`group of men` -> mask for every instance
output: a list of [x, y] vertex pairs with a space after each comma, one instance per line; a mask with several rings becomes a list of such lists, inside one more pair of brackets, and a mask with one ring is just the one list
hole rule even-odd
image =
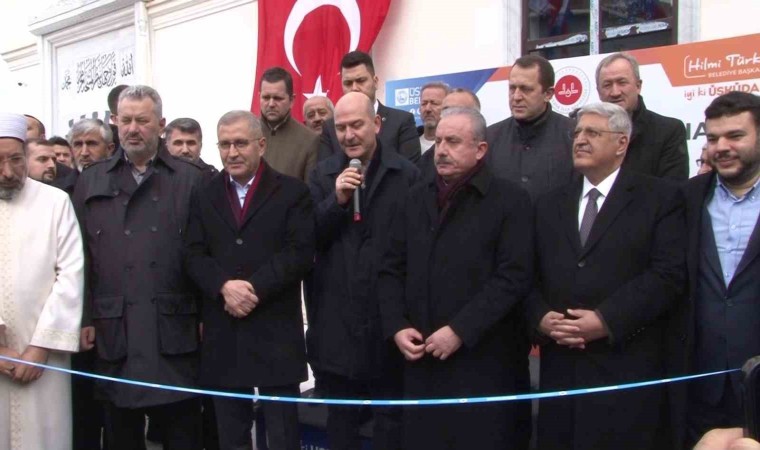
[[[706, 111], [707, 144], [702, 158], [714, 170], [689, 180], [685, 128], [680, 121], [650, 112], [643, 102], [638, 64], [629, 54], [613, 54], [600, 62], [595, 80], [602, 103], [585, 105], [570, 119], [551, 110], [555, 74], [550, 63], [537, 55], [518, 58], [509, 75], [510, 118], [487, 127], [475, 93], [436, 82], [421, 91], [422, 128], [416, 130], [412, 114], [385, 107], [376, 98], [378, 79], [370, 56], [357, 50], [340, 62], [344, 94], [334, 107], [326, 98], [312, 97], [304, 106], [304, 125], [292, 118], [293, 83], [287, 70], [270, 67], [260, 79], [260, 119], [247, 111], [229, 111], [219, 119], [216, 131], [222, 172], [201, 161], [202, 135], [198, 122], [183, 117], [165, 125], [160, 95], [149, 86], [125, 86], [114, 98], [111, 120], [117, 128], [118, 146], [109, 126], [92, 118], [75, 123], [68, 136], [74, 175], [60, 176], [53, 145], [25, 130], [30, 117], [0, 115], [0, 355], [67, 367], [67, 353], [82, 349], [74, 364], [106, 376], [174, 386], [211, 388], [232, 393], [298, 397], [310, 363], [325, 397], [363, 399], [477, 397], [526, 392], [531, 388], [527, 357], [533, 344], [540, 346], [540, 387], [547, 391], [611, 385], [736, 368], [759, 351], [760, 232], [755, 232], [760, 211], [760, 97], [736, 92], [717, 97]], [[738, 374], [730, 373], [681, 384], [540, 401], [536, 440], [539, 449], [688, 449], [710, 428], [742, 425]], [[73, 396], [96, 398], [94, 433], [75, 429], [73, 448], [100, 448], [100, 426], [107, 449], [143, 449], [146, 414], [165, 449], [252, 449], [253, 403], [229, 397], [200, 398], [192, 393], [97, 380], [92, 391], [75, 386]], [[527, 402], [371, 408], [373, 449], [527, 449], [531, 438], [531, 410]], [[72, 449], [69, 377], [2, 359], [0, 438], [10, 448]], [[286, 402], [261, 403], [269, 449], [301, 449], [297, 405]], [[358, 449], [364, 416], [357, 407], [329, 405], [327, 431], [331, 449]], [[301, 307], [302, 281], [309, 327], [304, 337]]]

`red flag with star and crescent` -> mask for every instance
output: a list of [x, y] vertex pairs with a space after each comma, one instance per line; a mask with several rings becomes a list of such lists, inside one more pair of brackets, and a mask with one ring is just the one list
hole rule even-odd
[[259, 98], [261, 76], [266, 69], [276, 66], [282, 67], [292, 74], [294, 85], [294, 97], [291, 114], [297, 121], [302, 121], [303, 102], [312, 95], [328, 96], [335, 103], [342, 95], [340, 72], [340, 61], [345, 54], [354, 50], [369, 51], [378, 35], [387, 15], [391, 0], [258, 0], [258, 51], [254, 92], [251, 109], [256, 115], [260, 115]]

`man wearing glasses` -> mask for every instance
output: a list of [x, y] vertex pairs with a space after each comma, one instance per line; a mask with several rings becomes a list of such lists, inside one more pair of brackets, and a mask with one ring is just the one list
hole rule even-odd
[[[204, 333], [201, 354], [201, 384], [222, 390], [252, 395], [255, 386], [263, 396], [299, 397], [299, 383], [307, 379], [306, 359], [300, 296], [300, 282], [312, 266], [314, 251], [314, 221], [312, 203], [308, 188], [303, 182], [275, 171], [262, 157], [267, 149], [267, 139], [262, 135], [261, 121], [248, 111], [231, 111], [220, 117], [217, 128], [219, 150], [224, 169], [194, 194], [186, 241], [186, 266], [190, 276], [203, 292]], [[251, 430], [253, 419], [253, 403], [249, 400], [214, 397], [220, 449], [252, 449]], [[297, 408], [295, 403], [265, 402], [262, 406], [269, 448], [280, 450], [301, 450]]]
[[[569, 390], [589, 386], [609, 386], [661, 378], [665, 375], [665, 340], [670, 312], [680, 302], [685, 280], [685, 239], [682, 194], [669, 182], [621, 168], [631, 136], [631, 121], [624, 108], [608, 103], [596, 103], [581, 108], [574, 134], [573, 167], [583, 176], [539, 199], [536, 205], [536, 285], [527, 302], [529, 329], [533, 330], [535, 342], [541, 345], [541, 391]], [[538, 448], [549, 450], [613, 448], [630, 450], [672, 448], [662, 424], [667, 422], [664, 386], [539, 401]]]

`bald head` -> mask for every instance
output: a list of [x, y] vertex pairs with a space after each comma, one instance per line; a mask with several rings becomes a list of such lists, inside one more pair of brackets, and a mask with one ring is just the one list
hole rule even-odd
[[334, 116], [335, 122], [336, 134], [342, 149], [350, 159], [357, 158], [366, 164], [372, 157], [377, 146], [376, 136], [380, 129], [380, 118], [375, 114], [373, 102], [364, 94], [360, 92], [348, 92], [336, 103]]
[[442, 110], [454, 107], [469, 108], [480, 112], [480, 104], [476, 95], [469, 90], [457, 89], [447, 95], [444, 99], [442, 105]]

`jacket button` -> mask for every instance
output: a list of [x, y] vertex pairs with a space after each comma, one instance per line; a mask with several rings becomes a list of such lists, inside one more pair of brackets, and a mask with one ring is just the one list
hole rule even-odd
[[132, 265], [128, 265], [124, 267], [126, 272], [130, 272], [132, 270], [133, 266]]
[[150, 229], [152, 232], [157, 232], [157, 230], [158, 230], [156, 226], [151, 226]]
[[153, 196], [152, 199], [152, 201], [157, 202], [158, 202], [159, 199], [158, 196]]
[[149, 263], [149, 267], [151, 268], [155, 268], [157, 265], [158, 264], [154, 261], [152, 261]]
[[580, 268], [581, 268], [585, 267], [586, 263], [585, 260], [582, 260], [578, 262], [577, 266]]
[[521, 180], [523, 183], [527, 183], [529, 181], [529, 177], [527, 176], [523, 176], [522, 175]]
[[237, 240], [235, 241], [237, 245], [241, 245], [243, 244], [243, 240], [241, 238], [237, 238], [239, 239], [235, 239]]
[[129, 201], [128, 200], [124, 200], [122, 203], [124, 207], [128, 206]]
[[131, 235], [131, 231], [128, 229], [124, 231], [124, 233], [126, 236], [130, 236]]
[[734, 304], [733, 300], [729, 299], [728, 299], [726, 303], [727, 306], [730, 307], [734, 306]]

